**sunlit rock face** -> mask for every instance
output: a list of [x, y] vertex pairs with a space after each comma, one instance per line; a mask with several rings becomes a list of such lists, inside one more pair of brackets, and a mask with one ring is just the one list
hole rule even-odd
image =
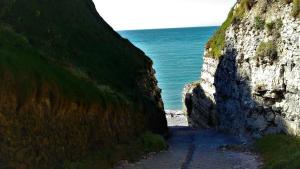
[[[266, 1], [257, 1], [241, 20], [232, 23], [226, 31], [225, 40], [225, 45], [222, 56], [216, 59], [206, 54], [204, 64], [201, 75], [200, 86], [205, 94], [206, 100], [202, 95], [192, 100], [192, 104], [200, 105], [201, 108], [194, 109], [194, 107], [190, 110], [188, 105], [185, 107], [198, 117], [191, 116], [193, 123], [199, 122], [199, 116], [206, 117], [209, 113], [218, 120], [217, 128], [237, 134], [249, 134], [256, 138], [266, 134], [282, 132], [295, 135], [300, 135], [300, 113], [300, 51], [299, 47], [300, 43], [300, 19], [292, 16], [292, 4], [287, 4], [280, 2], [271, 2], [266, 6]], [[190, 93], [185, 94], [187, 100], [192, 96], [197, 96], [197, 86], [190, 89]], [[213, 102], [213, 111], [207, 109], [207, 102]], [[209, 48], [205, 53], [209, 53]]]

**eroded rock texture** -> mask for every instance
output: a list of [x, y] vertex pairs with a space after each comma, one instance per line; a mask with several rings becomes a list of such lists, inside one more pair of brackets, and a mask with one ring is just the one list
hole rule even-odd
[[[282, 132], [296, 135], [300, 135], [300, 82], [300, 51], [299, 47], [300, 43], [300, 20], [291, 16], [292, 4], [285, 4], [281, 2], [269, 2], [268, 6], [265, 6], [266, 1], [257, 1], [254, 5], [251, 10], [246, 13], [242, 20], [234, 23], [226, 30], [225, 45], [222, 58], [214, 59], [210, 56], [206, 55], [204, 59], [204, 64], [201, 75], [200, 86], [194, 87], [185, 94], [187, 100], [192, 96], [198, 98], [192, 100], [192, 105], [197, 105], [202, 108], [188, 107], [188, 112], [193, 112], [191, 116], [193, 123], [198, 123], [200, 119], [206, 118], [209, 113], [219, 119], [219, 123], [218, 128], [238, 134], [245, 133], [251, 134], [254, 138], [265, 134]], [[214, 102], [213, 111], [207, 109], [207, 102]], [[264, 22], [262, 27], [258, 25], [258, 18]], [[270, 27], [271, 23], [277, 24], [281, 26], [274, 28]], [[198, 96], [199, 90], [205, 93], [205, 96]]]

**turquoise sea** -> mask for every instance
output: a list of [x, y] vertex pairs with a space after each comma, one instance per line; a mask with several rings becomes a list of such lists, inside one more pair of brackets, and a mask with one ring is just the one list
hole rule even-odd
[[196, 28], [183, 28], [165, 29], [145, 30], [141, 30], [119, 31], [119, 34], [123, 37], [130, 40], [133, 44], [142, 50], [153, 60], [157, 78], [159, 83], [159, 86], [162, 90], [162, 95], [166, 110], [178, 110], [182, 109], [182, 91], [185, 84], [199, 79], [201, 69], [203, 61], [203, 54], [206, 42], [211, 37], [218, 27], [198, 27]]

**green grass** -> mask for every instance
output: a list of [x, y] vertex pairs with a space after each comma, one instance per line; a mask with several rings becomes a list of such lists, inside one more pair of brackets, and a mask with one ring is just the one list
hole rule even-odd
[[[15, 110], [0, 112], [0, 124], [5, 125], [1, 131], [1, 135], [0, 144], [2, 148], [0, 152], [2, 157], [10, 166], [21, 165], [17, 162], [25, 160], [31, 169], [40, 168], [47, 165], [49, 169], [60, 165], [60, 160], [79, 157], [89, 151], [90, 147], [95, 145], [92, 140], [95, 139], [99, 140], [105, 136], [101, 129], [101, 121], [98, 116], [105, 114], [104, 111], [112, 111], [107, 107], [114, 107], [114, 111], [118, 112], [122, 118], [122, 113], [130, 110], [131, 104], [124, 107], [129, 100], [121, 93], [117, 93], [108, 88], [95, 86], [92, 82], [79, 78], [71, 73], [39, 55], [29, 43], [27, 38], [14, 32], [8, 25], [0, 27], [0, 73], [1, 87], [8, 84], [12, 87], [6, 88], [0, 88], [4, 94], [4, 90], [16, 90], [17, 104], [22, 105], [26, 103], [31, 106], [27, 99], [42, 93], [34, 93], [46, 86], [50, 88], [50, 95], [56, 96], [50, 106], [59, 105], [67, 107], [64, 103], [80, 102], [84, 105], [95, 104], [100, 104], [103, 112], [99, 111], [90, 113], [86, 112], [74, 112], [70, 111], [62, 112], [54, 112], [47, 110], [44, 112], [37, 111], [25, 112], [14, 112]], [[10, 81], [4, 81], [5, 75], [10, 75]], [[94, 129], [94, 134], [87, 138], [86, 135]], [[57, 99], [58, 95], [63, 97]], [[26, 134], [21, 133], [26, 130]], [[10, 140], [6, 142], [1, 140]], [[111, 141], [117, 145], [117, 142]], [[4, 98], [5, 94], [0, 97]], [[63, 100], [63, 104], [59, 102]], [[36, 110], [35, 108], [30, 110]]]
[[109, 101], [111, 97], [119, 95], [112, 91], [98, 88], [91, 82], [84, 79], [79, 78], [71, 73], [65, 69], [63, 69], [52, 63], [48, 61], [37, 53], [29, 43], [27, 38], [20, 34], [15, 33], [12, 28], [6, 25], [2, 25], [0, 28], [0, 72], [4, 73], [10, 73], [15, 81], [14, 83], [18, 86], [18, 93], [24, 98], [28, 97], [32, 92], [32, 91], [42, 86], [36, 86], [45, 84], [54, 85], [58, 87], [60, 93], [72, 99], [80, 99], [84, 101], [99, 101], [106, 97], [106, 100]]
[[285, 135], [268, 135], [259, 140], [255, 143], [256, 150], [259, 152], [263, 159], [264, 165], [263, 169], [299, 169], [300, 167], [300, 138], [298, 137], [289, 136]]
[[247, 11], [249, 11], [252, 7], [254, 5], [252, 0], [241, 0], [239, 7], [236, 9], [235, 10], [233, 9], [230, 11], [226, 20], [217, 31], [214, 35], [208, 42], [206, 46], [206, 48], [208, 51], [207, 55], [211, 57], [218, 58], [222, 56], [222, 50], [224, 49], [225, 45], [225, 35], [227, 30], [231, 25], [241, 21]]
[[162, 109], [158, 104], [157, 96], [151, 97], [156, 86], [153, 78], [149, 73], [153, 63], [144, 53], [122, 38], [99, 16], [91, 0], [61, 0], [57, 1], [17, 0], [0, 0], [0, 72], [1, 102], [3, 97], [12, 98], [11, 103], [1, 105], [1, 110], [6, 109], [0, 113], [0, 123], [1, 127], [0, 134], [0, 163], [4, 162], [9, 168], [41, 169], [39, 168], [58, 169], [64, 161], [79, 159], [95, 148], [106, 149], [110, 146], [125, 142], [147, 130], [163, 134], [167, 132]]
[[208, 42], [206, 46], [206, 48], [208, 51], [208, 56], [216, 58], [218, 58], [222, 55], [222, 51], [225, 46], [225, 36], [227, 28], [231, 25], [233, 18], [233, 11], [232, 9], [228, 16], [226, 20], [213, 36]]
[[[58, 2], [54, 5], [50, 2], [41, 3], [9, 0], [4, 0], [0, 15], [2, 23], [0, 25], [1, 51], [1, 64], [2, 70], [6, 69], [12, 72], [19, 86], [25, 86], [19, 92], [30, 94], [37, 87], [35, 83], [51, 83], [59, 86], [62, 93], [72, 99], [80, 99], [84, 101], [98, 101], [104, 98], [108, 101], [117, 101], [115, 95], [126, 95], [131, 97], [133, 92], [127, 93], [128, 89], [136, 88], [135, 78], [140, 76], [140, 71], [145, 69], [141, 67], [147, 61], [142, 57], [130, 56], [124, 44], [117, 48], [117, 38], [110, 37], [109, 33], [104, 34], [103, 40], [97, 37], [96, 33], [104, 30], [93, 18], [87, 8], [81, 6], [86, 6], [89, 1], [83, 0], [77, 0], [76, 5], [67, 0]], [[78, 10], [78, 14], [73, 13], [73, 10]], [[74, 16], [79, 20], [74, 21]], [[75, 23], [82, 20], [81, 24]], [[134, 90], [136, 94], [140, 90]], [[65, 8], [65, 6], [70, 6], [70, 8]], [[113, 69], [114, 65], [118, 69]], [[125, 56], [119, 55], [120, 52]], [[128, 63], [132, 66], [127, 67]], [[53, 10], [51, 6], [55, 6]]]
[[292, 11], [292, 16], [300, 18], [300, 0], [293, 0], [292, 6], [293, 4]]
[[[152, 65], [152, 62], [141, 51], [139, 51], [124, 41], [120, 41], [121, 37], [111, 30], [107, 30], [107, 26], [105, 22], [99, 18], [97, 19], [96, 13], [91, 12], [93, 7], [90, 0], [65, 0], [54, 3], [47, 1], [39, 3], [33, 0], [27, 1], [17, 0], [19, 1], [9, 0], [4, 0], [6, 5], [0, 18], [2, 22], [12, 26], [15, 31], [28, 39], [33, 50], [45, 58], [54, 62], [58, 65], [74, 71], [72, 72], [84, 72], [90, 80], [100, 85], [109, 86], [114, 90], [132, 96], [132, 88], [137, 88], [136, 79], [142, 76], [146, 73], [145, 65]], [[140, 90], [133, 90], [137, 96]]]
[[107, 169], [111, 168], [115, 165], [121, 160], [128, 160], [129, 162], [133, 162], [139, 159], [143, 155], [150, 152], [157, 152], [166, 149], [167, 147], [165, 140], [160, 135], [154, 134], [150, 132], [143, 133], [143, 135], [127, 144], [120, 145], [116, 145], [108, 149], [100, 151], [93, 152], [84, 159], [82, 160], [71, 162], [66, 162], [63, 169]]

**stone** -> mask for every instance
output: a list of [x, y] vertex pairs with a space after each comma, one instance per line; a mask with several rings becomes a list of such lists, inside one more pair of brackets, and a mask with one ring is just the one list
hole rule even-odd
[[[261, 135], [273, 133], [277, 133], [283, 131], [289, 134], [297, 135], [300, 131], [297, 123], [300, 119], [300, 51], [299, 47], [300, 27], [300, 20], [293, 18], [290, 14], [292, 8], [288, 5], [284, 5], [279, 2], [275, 1], [269, 3], [279, 3], [266, 8], [265, 15], [266, 22], [280, 18], [283, 24], [277, 33], [280, 34], [280, 38], [274, 36], [269, 34], [266, 29], [257, 31], [253, 22], [260, 7], [264, 6], [263, 1], [257, 1], [258, 5], [255, 5], [250, 11], [246, 13], [242, 20], [234, 26], [230, 26], [226, 31], [225, 40], [224, 54], [221, 59], [208, 56], [208, 51], [205, 52], [204, 62], [198, 86], [193, 86], [190, 92], [193, 97], [193, 104], [191, 120], [196, 124], [198, 120], [202, 122], [209, 119], [208, 117], [215, 117], [219, 120], [217, 124], [220, 129], [237, 134], [242, 134], [253, 133]], [[270, 41], [275, 41], [278, 58], [271, 63], [257, 62], [256, 51], [262, 42], [267, 42]], [[196, 94], [200, 88], [205, 96]], [[275, 17], [272, 11], [277, 11]], [[258, 115], [252, 116], [253, 111]], [[212, 105], [206, 104], [211, 102]]]
[[259, 130], [257, 131], [262, 131], [266, 129], [268, 125], [267, 120], [261, 115], [256, 118], [251, 118], [247, 120], [248, 127], [250, 127], [252, 129]]
[[[184, 98], [183, 100], [184, 108], [184, 113], [187, 115], [189, 126], [197, 128], [206, 128], [215, 127], [217, 124], [218, 119], [217, 121], [216, 113], [213, 101], [208, 97], [205, 95], [204, 90], [200, 87], [198, 83], [196, 83], [192, 84], [186, 85], [183, 91]], [[194, 90], [189, 90], [192, 88]]]
[[264, 133], [267, 135], [271, 134], [275, 134], [280, 133], [281, 130], [279, 128], [275, 127], [269, 127]]
[[266, 120], [269, 122], [271, 122], [275, 120], [275, 116], [273, 112], [268, 112], [266, 116]]

